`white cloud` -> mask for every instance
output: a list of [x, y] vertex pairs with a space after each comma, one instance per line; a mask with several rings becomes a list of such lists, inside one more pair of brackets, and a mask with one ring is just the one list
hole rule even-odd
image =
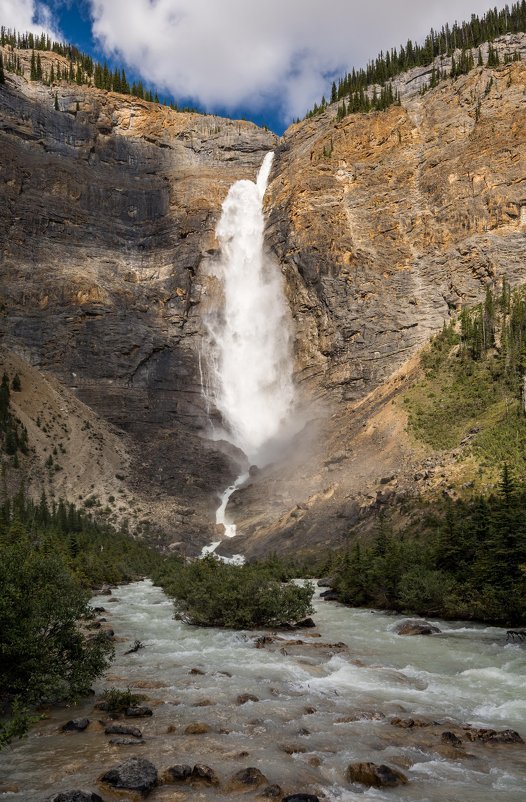
[[60, 38], [53, 23], [51, 10], [47, 4], [33, 0], [0, 0], [0, 24], [7, 28], [14, 29], [20, 32], [32, 31], [36, 33], [40, 33], [44, 31], [54, 38]]

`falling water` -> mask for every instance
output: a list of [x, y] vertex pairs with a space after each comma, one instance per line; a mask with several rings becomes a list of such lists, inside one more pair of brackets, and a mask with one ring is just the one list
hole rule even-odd
[[244, 452], [251, 464], [263, 465], [271, 458], [291, 411], [294, 395], [292, 371], [290, 315], [285, 298], [282, 277], [278, 265], [264, 250], [264, 224], [263, 201], [274, 154], [267, 153], [255, 182], [241, 179], [232, 186], [223, 204], [221, 217], [216, 232], [220, 244], [221, 256], [213, 271], [221, 282], [223, 294], [221, 313], [209, 313], [205, 321], [212, 341], [210, 366], [212, 400], [226, 424], [231, 441]]
[[[245, 454], [250, 464], [261, 466], [269, 462], [276, 453], [284, 438], [284, 431], [293, 407], [294, 391], [292, 376], [291, 332], [290, 315], [284, 293], [283, 282], [279, 266], [264, 249], [264, 225], [263, 200], [273, 160], [273, 153], [267, 153], [255, 181], [240, 180], [231, 187], [222, 207], [222, 213], [216, 232], [220, 245], [220, 259], [211, 268], [222, 285], [222, 311], [208, 311], [205, 321], [211, 340], [208, 358], [210, 378], [209, 393], [212, 403], [220, 413], [227, 429], [227, 438]], [[232, 537], [236, 534], [235, 526], [226, 519], [226, 506], [231, 495], [248, 477], [244, 473], [223, 492], [215, 523], [225, 525], [225, 536]], [[219, 542], [203, 549], [204, 554], [214, 551]]]

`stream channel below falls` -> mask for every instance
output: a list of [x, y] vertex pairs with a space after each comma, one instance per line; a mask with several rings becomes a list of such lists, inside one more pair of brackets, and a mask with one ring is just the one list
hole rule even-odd
[[[460, 748], [441, 743], [441, 732], [451, 730], [462, 736], [462, 724], [499, 729], [514, 728], [526, 739], [526, 648], [507, 643], [504, 629], [440, 621], [441, 635], [404, 637], [393, 632], [402, 617], [365, 610], [354, 610], [332, 602], [316, 600], [316, 628], [275, 633], [273, 641], [257, 649], [255, 639], [261, 632], [241, 632], [193, 627], [173, 619], [173, 606], [161, 590], [146, 580], [117, 588], [110, 597], [98, 596], [92, 604], [106, 607], [105, 616], [117, 635], [116, 660], [96, 688], [127, 687], [147, 695], [154, 712], [151, 718], [123, 720], [142, 729], [145, 744], [112, 746], [99, 721], [105, 714], [93, 708], [94, 698], [80, 707], [50, 710], [49, 717], [35, 726], [28, 738], [5, 750], [0, 757], [0, 785], [17, 785], [20, 791], [0, 795], [11, 802], [40, 802], [61, 791], [81, 788], [98, 792], [105, 801], [116, 798], [96, 784], [100, 774], [131, 756], [144, 756], [155, 764], [160, 773], [174, 764], [205, 764], [213, 768], [221, 781], [218, 787], [190, 784], [157, 787], [148, 798], [153, 802], [183, 800], [256, 799], [258, 791], [241, 793], [227, 790], [228, 780], [248, 765], [259, 768], [271, 784], [279, 784], [284, 793], [312, 793], [329, 800], [372, 802], [525, 802], [526, 745], [473, 743], [464, 738]], [[398, 767], [409, 777], [409, 785], [384, 790], [368, 789], [346, 782], [345, 767], [355, 761], [373, 761]], [[69, 719], [86, 715], [92, 722], [85, 732], [61, 733], [61, 725]], [[390, 722], [393, 717], [422, 719], [428, 726], [399, 727]], [[192, 735], [184, 734], [191, 723], [207, 724], [210, 732]], [[145, 647], [132, 654], [124, 655], [137, 638]], [[239, 704], [238, 696], [249, 693], [259, 700]]]

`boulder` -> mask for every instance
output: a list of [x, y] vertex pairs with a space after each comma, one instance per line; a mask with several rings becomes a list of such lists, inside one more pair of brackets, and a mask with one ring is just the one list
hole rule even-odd
[[247, 693], [243, 694], [238, 695], [237, 700], [237, 704], [240, 705], [246, 704], [248, 702], [258, 702], [259, 698], [253, 694]]
[[329, 578], [325, 577], [318, 580], [316, 584], [317, 584], [317, 587], [322, 588], [332, 588], [333, 586], [333, 581]]
[[415, 635], [429, 635], [439, 633], [440, 629], [437, 627], [424, 620], [407, 620], [399, 623], [395, 628], [395, 632], [400, 635], [414, 636]]
[[150, 707], [144, 706], [134, 706], [126, 709], [125, 716], [130, 717], [148, 717], [153, 715], [153, 711]]
[[192, 774], [192, 766], [185, 764], [176, 764], [166, 770], [163, 776], [163, 781], [166, 783], [172, 783], [186, 781]]
[[213, 769], [203, 764], [195, 764], [192, 771], [192, 778], [214, 785], [219, 785], [219, 779]]
[[69, 721], [63, 725], [62, 730], [65, 732], [70, 732], [77, 731], [79, 732], [84, 731], [88, 727], [90, 722], [88, 718], [78, 718]]
[[295, 628], [312, 628], [316, 626], [315, 622], [314, 621], [311, 617], [307, 617], [307, 618], [301, 621], [295, 623]]
[[350, 764], [347, 769], [346, 776], [348, 781], [378, 788], [385, 787], [393, 787], [409, 782], [404, 774], [398, 770], [384, 764], [377, 764], [369, 762]]
[[254, 767], [248, 767], [237, 772], [231, 779], [228, 784], [227, 789], [229, 791], [243, 791], [248, 789], [257, 788], [260, 786], [268, 784], [268, 780], [262, 773], [260, 770]]
[[158, 775], [157, 770], [153, 763], [143, 758], [136, 757], [132, 757], [102, 775], [101, 781], [117, 789], [122, 789], [130, 791], [135, 791], [143, 796], [147, 796], [156, 785], [158, 780]]
[[137, 727], [117, 724], [113, 724], [105, 726], [105, 734], [113, 734], [133, 736], [135, 738], [142, 738], [142, 734], [141, 730]]
[[51, 798], [50, 802], [103, 802], [102, 798], [96, 793], [79, 790], [71, 790], [73, 791], [63, 792]]

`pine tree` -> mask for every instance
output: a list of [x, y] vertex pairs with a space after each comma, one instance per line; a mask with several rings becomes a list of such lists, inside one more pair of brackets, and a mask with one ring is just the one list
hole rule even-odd
[[4, 84], [5, 82], [5, 77], [3, 61], [3, 56], [0, 52], [0, 84]]
[[31, 57], [30, 70], [30, 80], [34, 82], [37, 78], [37, 76], [36, 59], [34, 50], [33, 49]]

